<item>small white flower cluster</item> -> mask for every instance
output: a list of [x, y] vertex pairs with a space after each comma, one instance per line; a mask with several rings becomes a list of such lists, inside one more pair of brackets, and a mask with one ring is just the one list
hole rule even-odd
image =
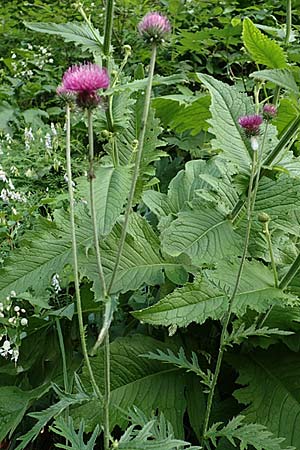
[[[64, 176], [64, 180], [67, 184], [69, 181], [69, 179], [67, 173], [65, 173]], [[72, 185], [73, 189], [74, 189], [76, 185], [74, 181], [72, 179]]]
[[2, 343], [0, 347], [0, 356], [4, 357], [6, 358], [10, 356], [11, 360], [15, 362], [16, 363], [18, 359], [19, 355], [19, 351], [17, 347], [13, 348], [11, 345], [11, 344], [10, 340], [6, 339], [2, 342]]
[[[16, 295], [16, 291], [11, 291], [10, 295], [6, 297], [5, 302], [0, 302], [0, 321], [4, 326], [5, 332], [0, 335], [0, 342], [3, 341], [0, 345], [0, 356], [6, 358], [10, 357], [11, 361], [17, 362], [19, 355], [19, 346], [15, 343], [18, 342], [18, 337], [22, 333], [24, 333], [23, 329], [28, 325], [28, 319], [25, 317], [26, 313], [26, 309], [15, 303]], [[14, 336], [13, 340], [7, 336], [7, 332], [9, 335], [9, 328], [13, 328], [14, 330], [13, 334]]]
[[16, 298], [16, 294], [15, 291], [11, 291], [11, 292], [10, 296], [7, 296], [6, 299], [5, 304], [1, 302], [0, 303], [0, 319], [7, 319], [8, 324], [12, 325], [13, 326], [17, 326], [22, 325], [20, 326], [24, 327], [28, 325], [28, 319], [24, 316], [26, 313], [26, 309], [16, 304], [14, 306], [12, 303], [12, 298]]
[[52, 279], [51, 284], [53, 287], [56, 294], [57, 294], [62, 290], [60, 284], [60, 280], [59, 273], [58, 275], [57, 273], [53, 275]]
[[42, 70], [46, 64], [53, 64], [54, 60], [53, 60], [51, 51], [43, 46], [34, 46], [28, 43], [26, 48], [22, 50], [29, 53], [25, 57], [23, 53], [22, 59], [18, 57], [17, 53], [11, 52], [11, 60], [12, 58], [11, 66], [13, 70], [14, 74], [13, 75], [15, 78], [20, 77], [31, 79], [34, 74], [34, 69]]
[[51, 150], [52, 148], [52, 140], [51, 135], [50, 133], [46, 133], [45, 138], [45, 146], [47, 150]]
[[7, 186], [6, 188], [2, 188], [0, 195], [0, 199], [1, 198], [3, 202], [8, 203], [12, 200], [19, 202], [27, 203], [25, 202], [27, 201], [26, 197], [19, 192], [15, 191], [15, 189], [14, 185], [12, 181], [7, 175], [5, 171], [3, 170], [1, 166], [0, 167], [0, 181], [4, 182]]
[[24, 131], [24, 135], [25, 149], [28, 150], [29, 150], [31, 146], [31, 142], [35, 140], [31, 126], [28, 130], [27, 126]]

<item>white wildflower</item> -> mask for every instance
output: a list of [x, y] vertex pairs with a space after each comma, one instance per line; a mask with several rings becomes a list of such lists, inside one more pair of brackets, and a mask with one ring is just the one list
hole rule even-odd
[[51, 283], [53, 287], [56, 294], [58, 294], [61, 290], [60, 282], [60, 278], [58, 274], [57, 273], [53, 275]]
[[50, 132], [49, 134], [48, 132], [45, 136], [45, 145], [46, 149], [52, 149], [52, 144]]
[[6, 183], [8, 182], [8, 181], [5, 171], [1, 170], [0, 171], [0, 180]]

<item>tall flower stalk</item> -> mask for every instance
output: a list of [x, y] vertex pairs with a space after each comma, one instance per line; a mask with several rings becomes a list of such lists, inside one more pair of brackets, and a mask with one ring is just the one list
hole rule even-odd
[[76, 301], [78, 320], [80, 337], [82, 350], [92, 386], [98, 398], [102, 403], [103, 397], [97, 384], [94, 375], [90, 362], [86, 343], [83, 319], [82, 307], [80, 291], [77, 249], [75, 221], [74, 199], [71, 164], [71, 145], [70, 143], [71, 137], [70, 106], [67, 102], [66, 109], [66, 160], [68, 184], [69, 199], [70, 217], [71, 236], [72, 244], [73, 262], [74, 278]]
[[145, 98], [138, 140], [134, 169], [125, 212], [124, 222], [122, 230], [117, 254], [108, 289], [108, 294], [112, 290], [114, 281], [118, 270], [124, 246], [128, 226], [129, 218], [133, 203], [136, 186], [138, 179], [144, 144], [146, 129], [150, 106], [153, 78], [157, 51], [157, 47], [163, 43], [171, 30], [171, 26], [167, 18], [158, 12], [148, 12], [141, 21], [138, 26], [139, 33], [144, 40], [152, 46], [147, 85], [145, 94]]
[[[219, 350], [215, 370], [212, 379], [207, 401], [202, 434], [201, 445], [204, 445], [206, 438], [206, 434], [208, 430], [213, 400], [226, 346], [226, 341], [228, 334], [228, 327], [232, 313], [234, 303], [240, 283], [247, 255], [250, 237], [252, 221], [252, 215], [255, 203], [259, 178], [256, 174], [259, 173], [260, 169], [258, 159], [258, 150], [259, 146], [257, 138], [259, 134], [259, 128], [262, 123], [262, 117], [258, 115], [240, 117], [239, 124], [244, 130], [246, 135], [251, 141], [252, 151], [252, 164], [249, 184], [248, 188], [247, 205], [247, 222], [242, 255], [240, 264], [234, 288], [228, 302], [228, 308], [224, 320], [220, 339]], [[267, 125], [264, 132], [263, 142], [260, 151], [262, 156], [267, 127]]]
[[135, 190], [140, 168], [146, 130], [147, 121], [149, 113], [151, 94], [157, 49], [157, 44], [153, 44], [147, 84], [145, 98], [144, 107], [142, 116], [137, 149], [134, 169], [125, 212], [124, 222], [122, 230], [117, 254], [108, 288], [108, 292], [110, 293], [113, 287], [113, 285], [118, 269], [124, 246], [128, 225], [130, 213], [132, 208]]

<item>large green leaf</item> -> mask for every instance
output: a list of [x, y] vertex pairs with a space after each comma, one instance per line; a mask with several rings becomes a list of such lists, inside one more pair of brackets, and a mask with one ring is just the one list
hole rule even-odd
[[99, 31], [90, 24], [90, 27], [86, 24], [82, 23], [65, 23], [61, 24], [53, 23], [37, 23], [25, 22], [25, 25], [29, 28], [34, 31], [45, 33], [52, 35], [56, 35], [60, 36], [67, 42], [72, 42], [78, 45], [80, 45], [85, 49], [98, 52], [102, 50], [103, 41], [103, 37], [100, 36]]
[[246, 48], [251, 55], [254, 60], [257, 64], [263, 64], [272, 69], [283, 69], [287, 67], [286, 58], [284, 52], [280, 46], [273, 40], [269, 38], [260, 31], [249, 18], [245, 18], [243, 24], [243, 38], [244, 44]]
[[169, 227], [164, 230], [162, 234], [162, 246], [165, 252], [174, 257], [178, 256], [183, 253], [187, 255], [191, 258], [192, 264], [199, 265], [206, 263], [212, 263], [229, 255], [238, 254], [238, 250], [239, 239], [234, 230], [231, 223], [223, 212], [214, 207], [203, 207], [200, 201], [194, 201], [189, 211], [183, 211], [178, 214], [178, 218], [171, 223]]
[[[233, 289], [236, 281], [239, 263], [224, 262], [219, 264], [216, 270], [209, 270], [205, 271], [206, 278], [197, 277], [194, 283], [189, 283], [183, 287], [176, 290], [162, 299], [156, 304], [148, 308], [133, 313], [134, 316], [140, 320], [155, 325], [163, 325], [165, 326], [176, 325], [180, 327], [185, 327], [193, 322], [202, 323], [209, 319], [221, 319], [228, 308], [228, 296]], [[233, 311], [237, 316], [241, 316], [245, 314], [248, 308], [262, 313], [275, 304], [283, 304], [288, 295], [284, 294], [282, 290], [274, 288], [273, 275], [271, 271], [261, 263], [257, 262], [246, 262], [241, 281], [233, 306]]]
[[[69, 219], [64, 214], [56, 213], [55, 215], [56, 221], [40, 220], [34, 231], [27, 233], [22, 241], [21, 247], [13, 253], [11, 257], [6, 260], [4, 267], [0, 272], [0, 293], [2, 297], [6, 297], [12, 291], [20, 293], [32, 288], [36, 294], [41, 294], [49, 287], [53, 274], [61, 272], [65, 265], [72, 262], [72, 257], [71, 238], [69, 224]], [[77, 220], [77, 243], [78, 247], [86, 247], [92, 240], [92, 231], [89, 216], [82, 211]]]
[[[183, 433], [183, 416], [186, 406], [184, 391], [189, 375], [174, 367], [144, 358], [138, 356], [157, 349], [166, 350], [166, 345], [149, 337], [136, 335], [131, 338], [119, 338], [110, 345], [111, 365], [111, 391], [110, 426], [113, 427], [118, 424], [121, 428], [126, 426], [126, 414], [134, 405], [142, 410], [145, 414], [150, 415], [153, 410], [162, 412], [173, 427], [176, 437], [181, 437]], [[95, 400], [72, 411], [72, 416], [79, 422], [83, 418], [87, 426], [88, 430], [92, 430], [96, 425], [102, 421], [102, 409], [99, 403]], [[103, 375], [103, 348], [97, 357], [90, 360], [99, 386], [103, 392], [104, 386]], [[86, 367], [84, 367], [83, 382], [88, 389], [90, 384]]]
[[295, 210], [300, 207], [300, 182], [299, 178], [293, 178], [283, 173], [280, 177], [275, 180], [263, 178], [260, 182], [255, 205], [255, 211], [258, 213], [264, 211], [273, 217], [275, 216], [284, 215], [291, 209]]
[[242, 93], [234, 87], [217, 80], [210, 76], [198, 73], [199, 80], [209, 89], [212, 98], [210, 110], [213, 117], [207, 121], [212, 125], [209, 130], [216, 136], [212, 141], [212, 145], [213, 149], [223, 151], [227, 159], [237, 164], [243, 172], [249, 173], [250, 169], [251, 157], [252, 152], [250, 148], [249, 141], [245, 136], [238, 122], [239, 117], [245, 115], [254, 114], [254, 108], [253, 103], [249, 97], [244, 93]]
[[[131, 169], [127, 166], [120, 166], [116, 167], [108, 166], [100, 166], [95, 171], [95, 179], [93, 180], [94, 190], [94, 196], [95, 200], [97, 221], [99, 228], [100, 235], [105, 236], [109, 234], [116, 221], [121, 213], [128, 194], [131, 182]], [[88, 201], [90, 209], [90, 205], [89, 184], [86, 177], [81, 177], [78, 181], [78, 188], [80, 196], [84, 199]]]
[[34, 400], [35, 400], [42, 396], [50, 387], [40, 387], [31, 391], [24, 391], [15, 386], [2, 386], [0, 389], [0, 442], [10, 433], [11, 435], [22, 420], [24, 415]]
[[285, 443], [300, 448], [300, 362], [298, 354], [290, 351], [285, 347], [281, 346], [272, 347], [267, 351], [260, 350], [244, 355], [231, 355], [229, 359], [230, 363], [239, 371], [240, 375], [237, 383], [246, 386], [234, 392], [235, 397], [242, 403], [248, 405], [243, 412], [248, 422], [255, 422], [264, 425], [277, 436], [286, 438]]
[[[112, 288], [112, 293], [123, 292], [137, 289], [144, 284], [148, 284], [153, 285], [162, 283], [164, 279], [163, 269], [176, 272], [182, 270], [184, 271], [181, 264], [170, 259], [162, 258], [160, 251], [160, 243], [158, 238], [147, 221], [138, 215], [133, 213], [130, 217], [129, 227], [116, 278]], [[121, 234], [121, 227], [118, 223], [105, 241], [101, 242], [102, 255], [104, 270], [107, 282], [109, 284], [117, 253]], [[83, 255], [81, 266], [81, 271], [89, 278], [95, 281], [95, 290], [100, 293], [102, 289], [99, 283], [96, 261], [93, 253], [88, 259]]]
[[235, 204], [238, 198], [232, 183], [232, 176], [235, 171], [234, 168], [219, 157], [213, 158], [208, 161], [200, 160], [190, 161], [185, 165], [185, 169], [177, 173], [170, 183], [167, 195], [154, 191], [146, 191], [143, 195], [143, 200], [149, 208], [161, 221], [158, 227], [162, 228], [175, 218], [175, 215], [181, 211], [189, 210], [193, 200], [200, 199], [204, 200], [203, 206], [209, 203], [214, 203], [220, 207], [222, 204], [222, 210], [227, 211], [231, 210]]
[[156, 98], [153, 101], [153, 106], [155, 107], [157, 116], [161, 119], [165, 126], [168, 126], [180, 133], [187, 131], [190, 131], [191, 135], [194, 136], [203, 130], [207, 131], [208, 127], [207, 121], [210, 117], [209, 107], [210, 103], [210, 96], [192, 97], [187, 103], [183, 102], [182, 97], [185, 99], [185, 96], [165, 96]]
[[299, 89], [295, 81], [295, 79], [291, 71], [287, 69], [272, 69], [270, 70], [263, 70], [254, 72], [250, 74], [250, 78], [251, 77], [261, 80], [269, 81], [281, 87], [296, 94], [299, 94]]

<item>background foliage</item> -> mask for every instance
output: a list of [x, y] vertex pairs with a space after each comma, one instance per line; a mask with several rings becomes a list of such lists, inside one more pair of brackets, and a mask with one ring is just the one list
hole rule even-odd
[[[238, 270], [246, 224], [244, 205], [251, 165], [251, 147], [238, 124], [239, 116], [255, 113], [259, 103], [279, 100], [278, 116], [267, 128], [263, 170], [254, 210], [251, 240], [241, 282], [233, 307], [233, 316], [206, 437], [208, 448], [227, 450], [232, 448], [270, 450], [299, 448], [299, 361], [300, 342], [299, 273], [287, 285], [274, 283], [271, 258], [258, 214], [269, 214], [272, 246], [280, 282], [299, 253], [300, 172], [299, 167], [299, 33], [298, 0], [293, 1], [293, 31], [286, 41], [286, 9], [281, 1], [192, 1], [136, 1], [120, 0], [116, 2], [113, 36], [113, 70], [119, 69], [124, 57], [124, 43], [132, 46], [132, 53], [112, 94], [113, 129], [109, 129], [104, 109], [95, 113], [96, 182], [97, 219], [106, 282], [110, 282], [121, 233], [123, 213], [132, 174], [150, 52], [137, 38], [136, 25], [148, 10], [162, 10], [172, 20], [172, 41], [159, 51], [141, 169], [118, 275], [113, 284], [114, 316], [110, 332], [112, 377], [111, 426], [116, 449], [199, 449], [207, 399], [216, 362], [221, 329]], [[1, 4], [0, 113], [0, 225], [1, 247], [0, 297], [0, 441], [10, 449], [41, 448], [89, 449], [102, 447], [101, 437], [102, 409], [91, 389], [80, 345], [74, 294], [65, 158], [64, 106], [54, 93], [68, 65], [100, 57], [105, 5], [98, 1], [83, 4], [96, 32], [92, 33], [71, 1], [28, 1]], [[88, 168], [86, 117], [78, 110], [72, 116], [72, 151], [76, 204], [76, 219], [82, 298], [88, 348], [92, 348], [102, 323], [103, 307], [92, 239], [86, 172]], [[99, 387], [103, 389], [103, 348], [91, 361]], [[116, 144], [119, 150], [119, 166], [113, 159]]]

